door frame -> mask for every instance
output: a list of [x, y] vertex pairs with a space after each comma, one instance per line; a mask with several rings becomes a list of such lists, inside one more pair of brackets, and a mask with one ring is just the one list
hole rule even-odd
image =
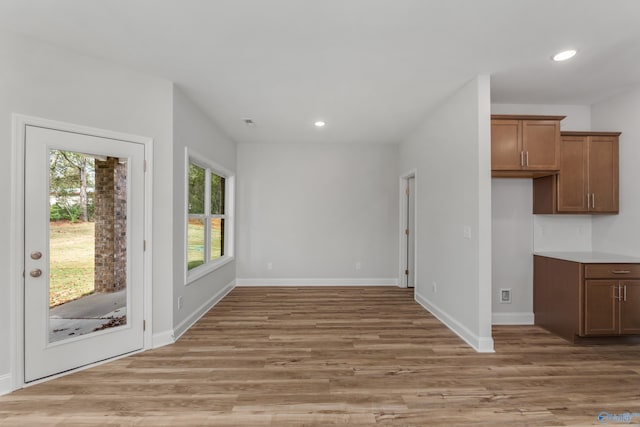
[[406, 276], [404, 272], [406, 265], [408, 255], [407, 251], [408, 243], [408, 237], [405, 231], [408, 226], [407, 219], [408, 210], [407, 203], [407, 199], [405, 191], [407, 187], [409, 179], [414, 179], [414, 232], [414, 292], [417, 287], [418, 279], [417, 259], [418, 249], [418, 205], [417, 201], [418, 187], [418, 174], [417, 169], [412, 169], [401, 175], [399, 179], [399, 260], [398, 279], [399, 287], [407, 288]]
[[144, 262], [143, 273], [143, 316], [146, 325], [143, 335], [143, 347], [139, 352], [152, 348], [152, 246], [152, 176], [153, 142], [152, 138], [118, 132], [14, 113], [12, 117], [12, 121], [11, 220], [12, 227], [10, 238], [11, 253], [10, 258], [10, 299], [12, 303], [9, 309], [10, 327], [10, 341], [14, 346], [10, 361], [10, 372], [13, 390], [36, 384], [74, 372], [102, 364], [131, 354], [124, 355], [87, 365], [26, 384], [24, 380], [24, 264], [24, 233], [25, 221], [24, 216], [25, 190], [24, 186], [26, 126], [35, 126], [60, 131], [76, 133], [128, 142], [143, 144], [145, 153], [144, 199], [144, 234], [146, 250], [143, 255]]

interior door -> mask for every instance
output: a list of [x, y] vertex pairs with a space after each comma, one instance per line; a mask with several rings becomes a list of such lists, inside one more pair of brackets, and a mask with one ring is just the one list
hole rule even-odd
[[143, 345], [144, 158], [144, 148], [141, 144], [27, 125], [25, 136], [25, 277], [24, 282], [25, 320], [25, 383], [140, 349]]
[[407, 250], [407, 287], [415, 287], [415, 178], [411, 177], [407, 181]]

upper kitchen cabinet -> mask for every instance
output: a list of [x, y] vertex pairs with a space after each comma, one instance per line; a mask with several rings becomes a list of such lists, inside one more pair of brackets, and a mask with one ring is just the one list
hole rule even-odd
[[551, 176], [535, 179], [533, 188], [534, 198], [533, 214], [552, 214], [556, 213], [577, 214], [583, 214], [618, 213], [618, 182], [619, 168], [618, 159], [619, 141], [620, 132], [562, 132], [560, 147], [560, 170], [557, 176]]
[[492, 177], [535, 177], [549, 175], [557, 172], [559, 168], [559, 161], [560, 121], [566, 116], [551, 116], [491, 115], [492, 163]]

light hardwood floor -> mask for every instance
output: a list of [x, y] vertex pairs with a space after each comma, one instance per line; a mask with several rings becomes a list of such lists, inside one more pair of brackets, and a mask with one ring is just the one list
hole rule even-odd
[[[0, 424], [15, 426], [46, 425], [75, 426], [83, 425], [216, 426], [324, 426], [349, 425], [448, 426], [452, 425], [501, 426], [599, 425], [598, 413], [640, 413], [640, 345], [573, 345], [537, 327], [494, 327], [495, 354], [477, 354], [415, 302], [411, 290], [387, 287], [357, 288], [319, 288], [237, 288], [174, 344], [70, 375], [0, 397]], [[640, 415], [632, 421], [640, 423]]]

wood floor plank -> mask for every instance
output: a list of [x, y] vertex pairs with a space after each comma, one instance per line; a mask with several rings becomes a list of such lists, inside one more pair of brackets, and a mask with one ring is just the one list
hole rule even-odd
[[[640, 413], [640, 344], [590, 345], [575, 345], [534, 326], [494, 326], [495, 354], [478, 354], [414, 301], [412, 291], [393, 287], [307, 287], [257, 288], [236, 288], [174, 344], [26, 388], [0, 398], [0, 426], [24, 425], [81, 426], [114, 425], [169, 426], [409, 426], [545, 426], [598, 425], [598, 413]], [[639, 416], [631, 421], [640, 424]]]

